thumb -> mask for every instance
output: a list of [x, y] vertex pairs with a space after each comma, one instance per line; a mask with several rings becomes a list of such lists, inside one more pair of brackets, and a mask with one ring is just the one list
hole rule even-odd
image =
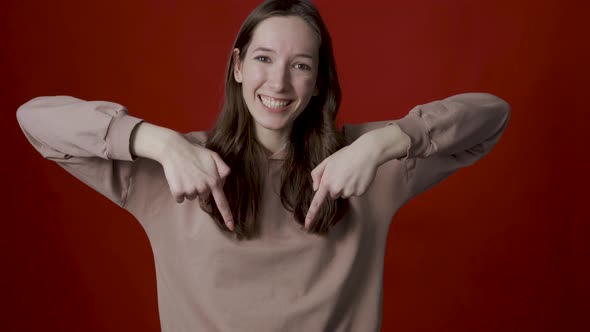
[[214, 162], [215, 162], [218, 173], [221, 178], [225, 178], [229, 174], [231, 170], [230, 169], [227, 165], [217, 153], [212, 153], [213, 158]]
[[328, 158], [326, 158], [317, 166], [313, 169], [311, 173], [313, 184], [313, 189], [315, 192], [318, 188], [326, 166]]

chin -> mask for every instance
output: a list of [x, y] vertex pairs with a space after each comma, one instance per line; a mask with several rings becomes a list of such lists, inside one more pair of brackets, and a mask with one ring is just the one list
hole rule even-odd
[[258, 123], [259, 126], [267, 130], [278, 131], [283, 131], [286, 127], [286, 125], [282, 124], [276, 124], [262, 123]]

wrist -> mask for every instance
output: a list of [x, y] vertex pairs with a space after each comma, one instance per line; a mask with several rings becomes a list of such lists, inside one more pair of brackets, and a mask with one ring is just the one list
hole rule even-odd
[[396, 123], [392, 123], [386, 126], [370, 131], [359, 137], [359, 140], [365, 141], [371, 149], [373, 157], [378, 167], [389, 160], [402, 158], [406, 156], [410, 140], [409, 136], [401, 130], [401, 129]]
[[162, 163], [167, 151], [168, 147], [174, 146], [174, 142], [181, 138], [181, 135], [177, 132], [167, 128], [161, 127], [145, 122], [143, 122], [137, 126], [132, 134], [131, 146], [131, 150], [134, 155], [151, 159]]

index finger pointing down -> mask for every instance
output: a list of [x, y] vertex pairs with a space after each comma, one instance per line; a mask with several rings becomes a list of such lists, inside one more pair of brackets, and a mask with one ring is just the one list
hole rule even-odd
[[214, 187], [211, 191], [216, 204], [228, 228], [232, 231], [234, 230], [234, 225], [233, 218], [229, 204], [225, 195], [222, 189], [218, 187]]
[[320, 209], [322, 202], [324, 202], [327, 196], [328, 192], [327, 187], [320, 185], [313, 198], [306, 216], [304, 229], [308, 230], [315, 218], [317, 213]]

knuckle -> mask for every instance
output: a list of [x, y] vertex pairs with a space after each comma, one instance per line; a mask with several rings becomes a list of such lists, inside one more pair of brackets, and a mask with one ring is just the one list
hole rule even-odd
[[201, 194], [206, 192], [207, 190], [207, 185], [205, 183], [201, 182], [200, 182], [198, 183], [197, 183], [195, 187], [196, 187], [196, 191]]
[[229, 208], [229, 204], [228, 203], [225, 199], [225, 197], [221, 197], [217, 196], [216, 199], [217, 197], [216, 201], [218, 206], [219, 207], [225, 210]]
[[329, 194], [331, 195], [335, 195], [340, 193], [340, 191], [337, 187], [333, 186], [330, 186], [328, 189]]
[[222, 202], [218, 202], [217, 205], [218, 208], [222, 214], [223, 215], [226, 217], [228, 216], [228, 213], [226, 212], [229, 208], [229, 207], [226, 203]]
[[333, 189], [335, 190], [330, 190], [330, 197], [333, 199], [335, 199], [339, 197], [341, 193], [341, 191], [339, 190]]

